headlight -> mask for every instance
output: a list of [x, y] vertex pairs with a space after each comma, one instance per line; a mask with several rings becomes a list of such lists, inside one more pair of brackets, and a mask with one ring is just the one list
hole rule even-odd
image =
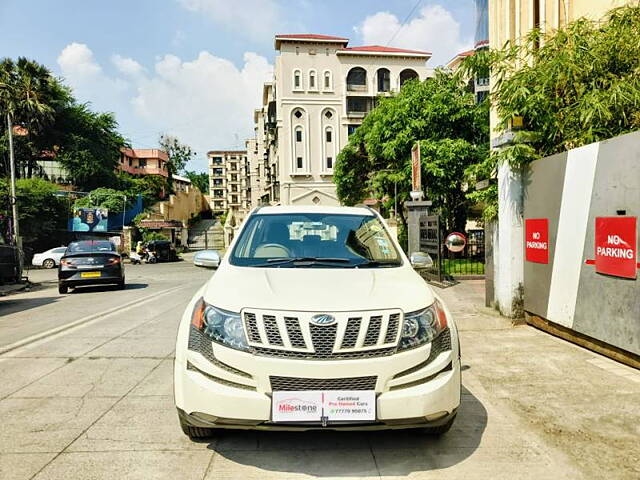
[[208, 304], [201, 297], [196, 304], [192, 316], [192, 324], [213, 341], [232, 348], [245, 351], [249, 349], [240, 316], [238, 313], [231, 312], [220, 309]]
[[410, 313], [405, 316], [400, 343], [399, 350], [414, 348], [433, 341], [447, 326], [447, 320], [445, 312], [441, 304], [436, 300], [431, 306], [421, 311]]

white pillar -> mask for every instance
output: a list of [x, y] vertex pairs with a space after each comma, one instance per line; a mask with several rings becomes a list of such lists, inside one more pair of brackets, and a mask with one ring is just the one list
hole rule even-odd
[[523, 196], [521, 173], [512, 170], [508, 165], [504, 164], [498, 169], [498, 191], [499, 199], [498, 232], [499, 242], [494, 252], [496, 262], [495, 281], [495, 294], [497, 307], [504, 316], [512, 317], [521, 315], [523, 275]]

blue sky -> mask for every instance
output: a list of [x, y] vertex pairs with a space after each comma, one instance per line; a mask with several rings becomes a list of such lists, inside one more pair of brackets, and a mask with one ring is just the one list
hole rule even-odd
[[349, 37], [351, 45], [388, 43], [393, 32], [398, 32], [391, 45], [433, 51], [434, 57], [429, 66], [445, 63], [454, 53], [472, 46], [475, 23], [474, 0], [422, 0], [407, 23], [402, 23], [416, 4], [416, 0], [287, 0], [105, 0], [0, 0], [0, 57], [26, 56], [46, 65], [73, 87], [76, 97], [83, 102], [90, 102], [95, 110], [114, 111], [124, 134], [135, 147], [155, 147], [160, 133], [175, 134], [199, 153], [190, 168], [202, 170], [206, 167], [206, 150], [233, 147], [252, 133], [252, 109], [259, 106], [261, 84], [270, 77], [274, 57], [273, 38], [274, 33], [322, 33]]

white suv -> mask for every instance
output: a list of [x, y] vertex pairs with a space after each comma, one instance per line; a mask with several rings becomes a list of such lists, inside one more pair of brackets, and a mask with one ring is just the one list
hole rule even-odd
[[174, 370], [176, 406], [183, 431], [192, 438], [209, 436], [217, 428], [274, 430], [424, 428], [434, 433], [445, 433], [453, 423], [460, 400], [461, 381], [458, 333], [450, 313], [415, 270], [385, 226], [383, 219], [372, 209], [352, 207], [262, 207], [252, 211], [211, 279], [194, 295], [183, 316], [178, 332]]

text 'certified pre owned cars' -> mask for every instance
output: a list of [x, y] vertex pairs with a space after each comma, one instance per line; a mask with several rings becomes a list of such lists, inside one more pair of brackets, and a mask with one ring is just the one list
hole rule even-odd
[[[209, 436], [215, 428], [272, 429], [349, 429], [424, 428], [437, 434], [449, 430], [460, 403], [461, 384], [458, 333], [449, 311], [414, 269], [376, 211], [365, 208], [317, 207], [262, 207], [248, 217], [215, 274], [195, 295], [183, 315], [178, 334], [175, 363], [175, 398], [182, 430], [191, 437]], [[414, 263], [424, 263], [428, 257], [416, 254]]]
[[125, 272], [121, 256], [117, 253], [115, 245], [111, 241], [101, 240], [86, 240], [70, 243], [64, 255], [61, 259], [58, 274], [58, 289], [61, 294], [67, 293], [68, 289], [80, 286], [114, 284], [121, 289], [125, 289]]

